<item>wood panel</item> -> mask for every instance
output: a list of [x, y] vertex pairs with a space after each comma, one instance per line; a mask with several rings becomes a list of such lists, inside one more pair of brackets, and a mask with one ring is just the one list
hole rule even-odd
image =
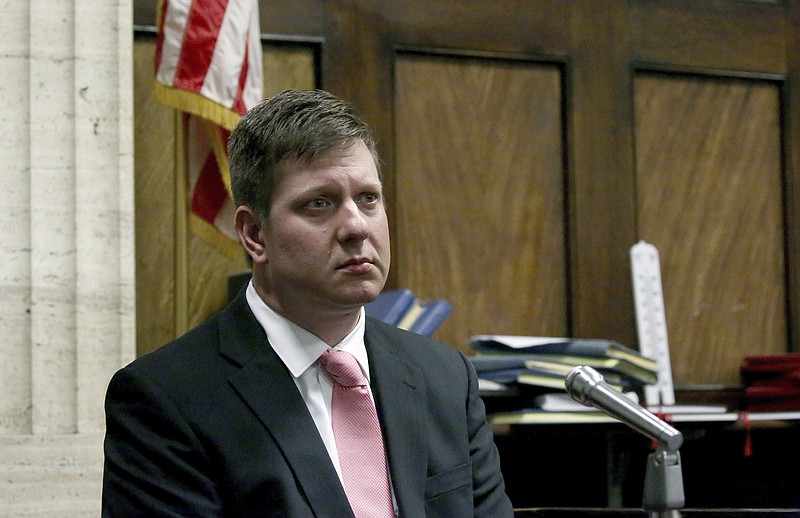
[[[197, 236], [190, 234], [188, 245], [188, 283], [184, 288], [188, 293], [188, 308], [181, 308], [176, 302], [176, 292], [179, 288], [175, 274], [176, 239], [175, 214], [175, 137], [176, 133], [174, 112], [152, 99], [154, 43], [153, 37], [141, 36], [135, 39], [134, 54], [136, 217], [137, 313], [137, 352], [141, 355], [156, 348], [184, 331], [176, 328], [176, 311], [185, 311], [189, 328], [223, 307], [228, 298], [227, 285], [229, 275], [247, 270], [244, 254], [237, 256], [224, 253]], [[311, 45], [283, 44], [276, 42], [265, 46], [264, 61], [265, 95], [272, 95], [289, 87], [314, 88], [317, 75], [317, 49]]]
[[573, 46], [567, 68], [570, 96], [568, 100], [568, 130], [570, 221], [571, 336], [612, 339], [635, 348], [636, 338], [627, 250], [635, 240], [635, 202], [632, 147], [632, 112], [630, 66], [631, 55], [628, 40], [630, 28], [626, 23], [626, 2], [576, 2], [572, 34]]
[[787, 291], [789, 322], [789, 349], [800, 353], [800, 86], [800, 22], [800, 0], [792, 0], [789, 4], [786, 16], [787, 28], [787, 54], [788, 68], [782, 92], [782, 103], [783, 129], [782, 138], [785, 161], [784, 167], [785, 178], [786, 227]]
[[447, 298], [455, 309], [436, 337], [466, 351], [468, 336], [484, 333], [529, 334], [563, 336], [567, 330], [567, 301], [561, 73], [557, 66], [474, 58], [399, 54], [395, 64], [396, 90], [395, 105], [397, 170], [395, 203], [390, 208], [396, 222], [393, 266], [400, 286], [410, 287], [420, 298]]
[[785, 74], [789, 67], [787, 33], [791, 32], [790, 19], [782, 6], [759, 1], [716, 0], [699, 2], [682, 0], [653, 1], [641, 0], [632, 3], [628, 24], [631, 29], [631, 47], [638, 61], [696, 70], [708, 70], [746, 72], [752, 74]]
[[173, 172], [175, 168], [175, 118], [172, 110], [153, 99], [154, 39], [145, 35], [134, 39], [133, 54], [134, 72], [134, 151], [135, 184], [136, 316], [137, 350], [139, 354], [154, 349], [175, 336], [175, 252], [174, 247], [175, 185]]
[[635, 83], [638, 223], [641, 237], [657, 246], [661, 255], [665, 305], [675, 383], [721, 382], [734, 384], [739, 382], [738, 366], [745, 354], [780, 353], [787, 348], [787, 327], [780, 114], [780, 86], [776, 83], [727, 79], [638, 74]]

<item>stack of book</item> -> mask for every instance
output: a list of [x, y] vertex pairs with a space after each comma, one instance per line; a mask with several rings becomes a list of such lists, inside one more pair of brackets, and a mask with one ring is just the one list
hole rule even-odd
[[402, 329], [426, 336], [431, 336], [439, 327], [452, 311], [452, 306], [445, 300], [439, 299], [426, 302], [418, 299], [412, 291], [408, 289], [385, 290], [373, 301], [365, 306], [365, 311], [367, 316], [378, 319]]
[[756, 355], [746, 356], [740, 368], [741, 379], [744, 385], [744, 407], [750, 411], [762, 411], [766, 412], [794, 410], [800, 410], [800, 353], [787, 353], [771, 355]]
[[478, 375], [490, 422], [497, 423], [532, 422], [566, 422], [603, 421], [608, 419], [605, 415], [572, 400], [566, 392], [565, 377], [575, 366], [583, 365], [592, 367], [602, 374], [606, 382], [637, 402], [644, 386], [658, 381], [656, 361], [614, 341], [599, 339], [579, 339], [498, 335], [479, 335], [469, 339], [475, 353], [470, 359]]

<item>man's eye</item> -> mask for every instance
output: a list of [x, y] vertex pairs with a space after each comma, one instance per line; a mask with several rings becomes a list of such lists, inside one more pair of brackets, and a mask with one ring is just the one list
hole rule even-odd
[[362, 201], [368, 204], [372, 204], [378, 201], [378, 196], [374, 194], [370, 193], [365, 193], [362, 197]]
[[328, 203], [325, 199], [321, 198], [316, 198], [312, 200], [311, 200], [308, 205], [311, 208], [322, 208], [327, 207]]

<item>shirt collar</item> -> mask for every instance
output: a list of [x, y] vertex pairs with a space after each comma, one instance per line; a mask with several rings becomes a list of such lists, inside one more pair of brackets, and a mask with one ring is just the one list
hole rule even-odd
[[[269, 343], [295, 378], [299, 377], [329, 348], [327, 344], [313, 334], [282, 316], [267, 306], [257, 293], [251, 279], [246, 290], [246, 299], [254, 315], [266, 333]], [[368, 382], [370, 381], [369, 364], [364, 340], [365, 320], [365, 314], [362, 306], [357, 323], [348, 335], [333, 348], [343, 350], [353, 354], [359, 363]]]

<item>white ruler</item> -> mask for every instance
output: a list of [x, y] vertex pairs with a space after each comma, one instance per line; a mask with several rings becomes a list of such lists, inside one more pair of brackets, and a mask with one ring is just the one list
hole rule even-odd
[[645, 386], [645, 403], [650, 406], [657, 405], [675, 405], [675, 400], [668, 341], [661, 276], [659, 255], [655, 246], [644, 241], [640, 241], [630, 249], [632, 277], [639, 349], [642, 354], [656, 361], [658, 369], [658, 382]]

